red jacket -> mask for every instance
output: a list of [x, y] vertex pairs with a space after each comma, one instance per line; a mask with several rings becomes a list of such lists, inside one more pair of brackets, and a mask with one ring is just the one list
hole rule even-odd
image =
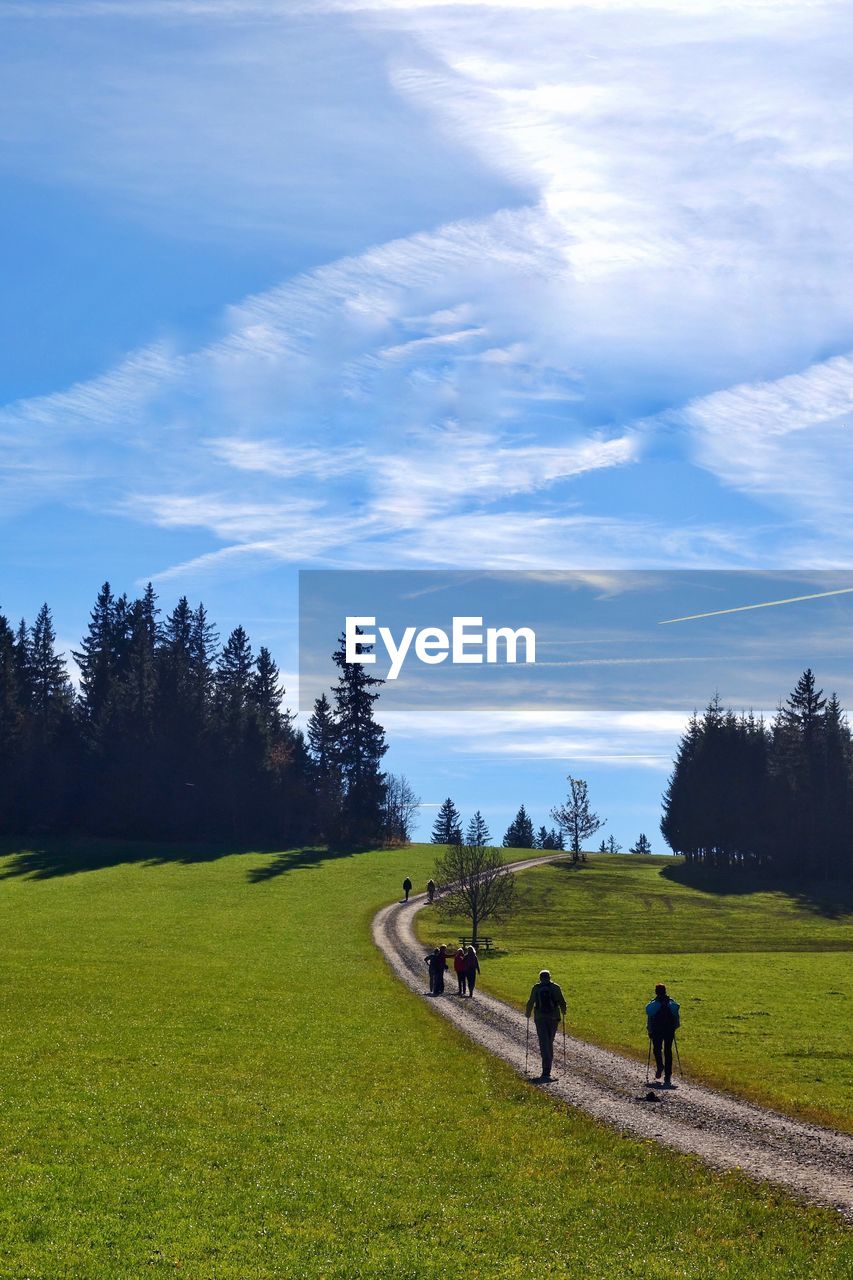
[[459, 950], [454, 956], [454, 969], [457, 974], [466, 972], [466, 959], [464, 953]]

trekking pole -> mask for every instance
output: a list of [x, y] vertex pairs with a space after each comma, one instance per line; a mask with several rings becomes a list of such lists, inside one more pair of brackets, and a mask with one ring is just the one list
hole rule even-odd
[[529, 1032], [530, 1020], [528, 1015], [526, 1023], [526, 1037], [525, 1060], [525, 1076], [528, 1076], [528, 1064], [529, 1042]]
[[563, 1040], [563, 1065], [564, 1077], [566, 1073], [566, 1038], [565, 1015], [562, 1020]]
[[679, 1074], [682, 1079], [684, 1078], [683, 1073], [683, 1069], [681, 1064], [680, 1055], [678, 1048], [677, 1041], [677, 1037], [673, 1036], [673, 1041], [676, 1053], [677, 1063], [678, 1061]]
[[649, 1080], [650, 1058], [651, 1058], [652, 1042], [651, 1037], [649, 1037], [648, 1048], [647, 1064], [646, 1075], [646, 1082], [647, 1086], [650, 1082]]

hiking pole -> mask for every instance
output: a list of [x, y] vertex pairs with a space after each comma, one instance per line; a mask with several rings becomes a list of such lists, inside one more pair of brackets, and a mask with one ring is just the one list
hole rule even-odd
[[684, 1078], [683, 1073], [683, 1069], [681, 1064], [680, 1055], [678, 1048], [677, 1041], [677, 1037], [673, 1036], [673, 1041], [676, 1053], [677, 1063], [678, 1061], [679, 1074], [682, 1079]]
[[529, 1042], [529, 1032], [530, 1020], [528, 1015], [526, 1023], [526, 1037], [525, 1060], [525, 1076], [528, 1076], [528, 1064]]
[[564, 1077], [566, 1073], [566, 1037], [565, 1016], [562, 1020], [563, 1040], [563, 1065]]
[[649, 1080], [650, 1058], [651, 1058], [652, 1042], [651, 1037], [649, 1037], [648, 1048], [647, 1064], [646, 1077], [646, 1082], [647, 1086], [650, 1082]]

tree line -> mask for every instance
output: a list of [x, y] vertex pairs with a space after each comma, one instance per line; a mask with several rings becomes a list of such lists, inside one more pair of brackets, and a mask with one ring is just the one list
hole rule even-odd
[[[565, 802], [552, 808], [550, 815], [556, 824], [549, 829], [543, 824], [537, 830], [523, 803], [504, 834], [502, 845], [506, 848], [570, 851], [574, 861], [585, 860], [584, 842], [607, 824], [591, 809], [588, 786], [585, 780], [568, 775], [569, 790]], [[460, 814], [452, 798], [448, 797], [440, 806], [431, 834], [431, 842], [440, 845], [488, 846], [491, 842], [491, 836], [479, 810], [470, 821], [464, 833]], [[651, 854], [651, 844], [644, 833], [640, 833], [630, 853]], [[598, 852], [621, 853], [622, 846], [612, 836], [606, 841], [602, 840]]]
[[79, 649], [72, 652], [80, 673], [79, 691], [73, 687], [63, 655], [57, 652], [51, 609], [45, 604], [30, 627], [24, 620], [16, 628], [0, 613], [0, 831], [11, 834], [81, 834], [150, 839], [227, 839], [291, 844], [325, 842], [354, 846], [407, 841], [419, 802], [407, 780], [382, 771], [386, 733], [373, 714], [381, 680], [367, 674], [364, 664], [346, 664], [343, 640], [333, 657], [340, 674], [330, 696], [318, 698], [303, 735], [286, 706], [279, 669], [265, 645], [254, 652], [245, 629], [237, 625], [223, 644], [202, 603], [192, 608], [185, 596], [164, 618], [150, 583], [138, 599], [115, 595], [107, 582], [99, 592]]
[[737, 714], [714, 697], [701, 715], [694, 714], [681, 740], [663, 802], [662, 833], [673, 851], [683, 854], [688, 862], [716, 868], [751, 867], [780, 875], [812, 879], [849, 877], [853, 868], [853, 740], [845, 712], [835, 694], [825, 698], [811, 669], [807, 669], [769, 724], [750, 713]]

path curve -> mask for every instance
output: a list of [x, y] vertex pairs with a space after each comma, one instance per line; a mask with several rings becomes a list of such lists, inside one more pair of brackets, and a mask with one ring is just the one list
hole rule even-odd
[[[777, 1184], [803, 1200], [831, 1207], [853, 1221], [853, 1136], [789, 1118], [705, 1086], [679, 1080], [678, 1090], [657, 1093], [658, 1102], [647, 1101], [644, 1064], [567, 1036], [567, 1071], [562, 1071], [562, 1043], [555, 1045], [555, 1070], [561, 1078], [550, 1084], [540, 1086], [562, 1102], [578, 1108], [622, 1131], [691, 1154], [719, 1169], [738, 1169], [752, 1177]], [[525, 1015], [479, 989], [472, 1000], [461, 1000], [450, 995], [433, 999], [426, 992], [427, 979], [423, 945], [417, 941], [413, 928], [414, 916], [427, 904], [426, 895], [416, 895], [407, 903], [394, 903], [380, 910], [373, 920], [373, 937], [397, 977], [473, 1040], [509, 1063], [520, 1075], [524, 1076], [526, 1023]], [[514, 872], [566, 856], [562, 854], [523, 860], [509, 865]], [[531, 1029], [531, 1074], [538, 1061], [534, 1036]]]

